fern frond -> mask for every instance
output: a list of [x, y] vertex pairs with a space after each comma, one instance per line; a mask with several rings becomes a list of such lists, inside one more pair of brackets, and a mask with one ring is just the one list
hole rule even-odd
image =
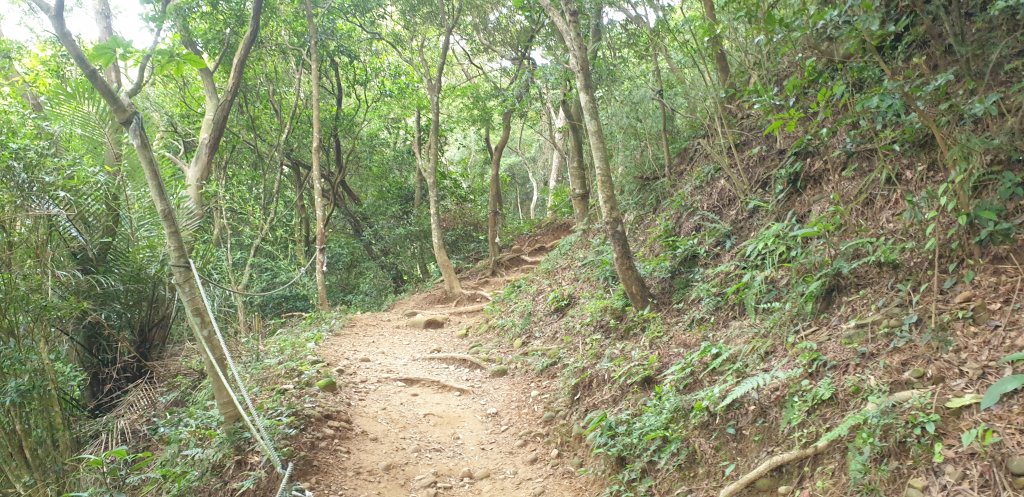
[[801, 367], [789, 370], [783, 370], [775, 369], [752, 376], [747, 378], [741, 382], [730, 392], [718, 407], [718, 410], [722, 410], [736, 400], [753, 391], [761, 389], [778, 381], [787, 380], [802, 373]]

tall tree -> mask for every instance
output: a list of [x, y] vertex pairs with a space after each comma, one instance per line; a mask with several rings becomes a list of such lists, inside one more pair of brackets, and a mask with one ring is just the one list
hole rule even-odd
[[701, 0], [706, 18], [710, 25], [712, 33], [708, 40], [712, 52], [714, 56], [719, 83], [722, 89], [731, 89], [730, 68], [727, 56], [722, 39], [721, 32], [721, 28], [718, 21], [715, 8], [714, 0]]
[[[652, 295], [636, 267], [625, 230], [622, 214], [618, 206], [605, 139], [600, 116], [587, 45], [584, 41], [580, 25], [580, 9], [576, 0], [561, 0], [561, 9], [555, 7], [550, 0], [540, 0], [541, 4], [561, 36], [569, 52], [570, 64], [575, 79], [596, 171], [599, 201], [607, 234], [611, 243], [616, 272], [633, 307], [638, 310], [646, 309], [652, 302]], [[594, 14], [596, 23], [600, 21], [601, 10], [599, 6]]]
[[[462, 11], [462, 1], [439, 0], [435, 3], [401, 2], [394, 11], [389, 6], [374, 13], [382, 18], [379, 27], [355, 18], [351, 19], [360, 29], [391, 47], [396, 55], [412, 69], [421, 81], [430, 105], [430, 122], [427, 136], [426, 159], [416, 161], [427, 187], [432, 246], [436, 262], [443, 278], [446, 293], [453, 298], [461, 296], [463, 291], [445, 245], [437, 180], [440, 152], [441, 100], [445, 72], [454, 32], [459, 22]], [[436, 43], [440, 46], [436, 53], [430, 47]], [[432, 19], [438, 19], [436, 25]]]
[[226, 426], [234, 424], [241, 416], [237, 400], [233, 399], [225, 378], [220, 372], [227, 372], [223, 350], [216, 346], [215, 333], [210, 311], [201, 295], [198, 284], [193, 275], [189, 253], [181, 233], [173, 205], [165, 189], [158, 164], [141, 115], [129, 97], [120, 95], [116, 89], [110, 85], [99, 70], [91, 63], [73, 35], [67, 28], [64, 13], [64, 0], [57, 0], [52, 5], [43, 0], [32, 0], [35, 5], [47, 15], [58, 39], [89, 82], [101, 96], [118, 123], [122, 125], [135, 149], [149, 187], [152, 200], [158, 214], [165, 233], [168, 256], [175, 287], [183, 303], [190, 326], [203, 351], [205, 368], [212, 385], [217, 406]]
[[584, 152], [584, 134], [582, 128], [582, 120], [578, 97], [564, 91], [560, 103], [561, 113], [565, 116], [568, 133], [568, 164], [568, 173], [571, 191], [571, 199], [573, 207], [575, 221], [578, 226], [584, 224], [589, 213], [590, 193], [590, 184], [586, 172]]
[[316, 255], [315, 270], [318, 300], [318, 306], [321, 311], [327, 311], [330, 307], [327, 297], [325, 276], [326, 264], [326, 214], [323, 203], [323, 186], [321, 170], [321, 149], [320, 90], [318, 40], [318, 31], [315, 19], [311, 0], [304, 0], [305, 15], [310, 39], [310, 67], [312, 111], [311, 178], [313, 184], [315, 217], [316, 221]]
[[187, 190], [194, 216], [199, 218], [203, 217], [203, 189], [213, 170], [213, 160], [225, 135], [228, 119], [242, 83], [245, 67], [259, 34], [264, 0], [253, 0], [247, 28], [232, 58], [227, 83], [223, 91], [219, 89], [214, 76], [226, 54], [227, 46], [214, 58], [211, 66], [204, 54], [193, 32], [188, 15], [184, 12], [178, 12], [177, 19], [178, 32], [182, 45], [202, 62], [197, 69], [202, 83], [204, 99], [204, 114], [198, 136], [198, 145], [190, 162], [186, 164], [181, 158], [172, 158], [185, 175]]

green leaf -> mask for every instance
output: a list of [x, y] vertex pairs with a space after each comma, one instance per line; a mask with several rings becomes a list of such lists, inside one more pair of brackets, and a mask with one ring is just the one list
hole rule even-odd
[[961, 438], [961, 443], [964, 448], [969, 447], [973, 442], [976, 438], [978, 433], [978, 429], [976, 428], [974, 429], [968, 430], [962, 433]]
[[993, 406], [997, 403], [1004, 394], [1011, 392], [1024, 386], [1024, 374], [1005, 376], [988, 388], [981, 403], [981, 409], [983, 410]]
[[191, 52], [187, 52], [182, 54], [181, 58], [183, 62], [196, 69], [199, 69], [207, 67], [205, 60], [201, 57]]
[[1009, 363], [1024, 360], [1024, 351], [1011, 354], [1004, 357], [998, 362], [1002, 363]]
[[973, 393], [960, 397], [952, 398], [944, 404], [945, 407], [953, 409], [959, 408], [978, 403], [982, 401], [982, 397], [980, 394]]

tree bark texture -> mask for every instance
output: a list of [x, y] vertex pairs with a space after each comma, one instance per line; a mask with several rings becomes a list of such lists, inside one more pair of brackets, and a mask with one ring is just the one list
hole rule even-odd
[[573, 0], [562, 0], [563, 15], [552, 5], [551, 0], [539, 0], [565, 41], [570, 55], [570, 65], [575, 77], [584, 121], [586, 127], [596, 172], [599, 202], [602, 212], [606, 231], [612, 247], [614, 262], [617, 274], [633, 307], [639, 311], [649, 307], [653, 299], [647, 286], [636, 267], [626, 234], [622, 216], [617, 201], [599, 110], [587, 49], [581, 34], [578, 4]]
[[570, 149], [568, 153], [568, 172], [571, 190], [571, 197], [576, 225], [580, 226], [584, 224], [588, 215], [590, 196], [589, 181], [587, 177], [584, 153], [584, 140], [582, 127], [582, 118], [570, 103], [569, 99], [563, 97], [560, 105], [562, 113], [566, 116]]
[[320, 91], [318, 49], [318, 31], [312, 7], [310, 0], [304, 0], [304, 4], [307, 24], [310, 37], [310, 51], [312, 116], [311, 179], [313, 183], [314, 207], [316, 222], [316, 255], [315, 270], [318, 304], [318, 309], [323, 312], [331, 309], [327, 296], [325, 275], [326, 267], [326, 233], [325, 229], [326, 217], [323, 201], [323, 186], [321, 170], [321, 150]]
[[[463, 292], [453, 265], [450, 260], [444, 243], [437, 184], [437, 171], [439, 159], [440, 105], [443, 75], [456, 19], [448, 19], [445, 15], [446, 29], [442, 42], [436, 72], [432, 76], [428, 67], [423, 67], [424, 82], [430, 102], [431, 120], [427, 143], [427, 166], [423, 173], [426, 181], [430, 218], [432, 245], [436, 262], [442, 275], [446, 292], [451, 298], [461, 296]], [[441, 1], [440, 9], [444, 12], [445, 7]]]
[[501, 250], [497, 241], [500, 222], [502, 201], [500, 169], [503, 153], [508, 143], [511, 132], [512, 108], [505, 110], [501, 116], [501, 134], [492, 151], [489, 184], [488, 211], [488, 232], [489, 268], [492, 276], [496, 269], [496, 263]]
[[[218, 90], [214, 77], [214, 68], [204, 66], [198, 69], [203, 86], [204, 100], [204, 115], [199, 132], [197, 149], [191, 161], [185, 169], [186, 187], [194, 217], [198, 219], [203, 217], [203, 207], [202, 192], [212, 172], [214, 157], [224, 136], [229, 116], [241, 85], [246, 64], [257, 39], [260, 28], [263, 0], [254, 0], [248, 27], [232, 59], [228, 82], [222, 94]], [[179, 28], [182, 44], [195, 55], [202, 57], [202, 53], [194, 40], [185, 20], [181, 20]]]
[[167, 238], [167, 249], [173, 282], [184, 306], [187, 319], [196, 338], [210, 353], [204, 355], [205, 370], [210, 378], [218, 411], [222, 415], [225, 425], [233, 425], [240, 417], [240, 411], [229, 393], [229, 387], [216, 372], [216, 367], [226, 374], [226, 361], [222, 350], [217, 346], [210, 312], [200, 294], [198, 284], [190, 269], [189, 255], [177, 221], [176, 215], [163, 183], [159, 166], [143, 124], [143, 119], [130, 99], [123, 99], [91, 63], [65, 24], [63, 0], [58, 0], [52, 6], [41, 0], [32, 0], [48, 16], [57, 37], [86, 78], [97, 91], [111, 110], [116, 120], [126, 129], [128, 137], [136, 151], [148, 185], [153, 203]]

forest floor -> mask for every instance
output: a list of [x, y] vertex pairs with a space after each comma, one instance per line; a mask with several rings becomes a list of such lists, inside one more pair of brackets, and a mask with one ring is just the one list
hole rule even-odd
[[[521, 369], [509, 376], [507, 368], [463, 354], [470, 343], [457, 332], [484, 321], [483, 304], [476, 302], [445, 303], [438, 290], [408, 297], [384, 312], [357, 315], [319, 346], [318, 354], [335, 373], [340, 388], [336, 393], [319, 395], [320, 421], [309, 423], [304, 461], [297, 479], [317, 497], [402, 496], [572, 496], [592, 494], [593, 481], [574, 470], [579, 463], [550, 445], [544, 406], [554, 385]], [[463, 284], [469, 295], [492, 294], [509, 282], [527, 274], [554, 243], [548, 243], [511, 259], [505, 272], [494, 278], [465, 279]], [[439, 328], [422, 328], [416, 324], [429, 316], [448, 320]]]

